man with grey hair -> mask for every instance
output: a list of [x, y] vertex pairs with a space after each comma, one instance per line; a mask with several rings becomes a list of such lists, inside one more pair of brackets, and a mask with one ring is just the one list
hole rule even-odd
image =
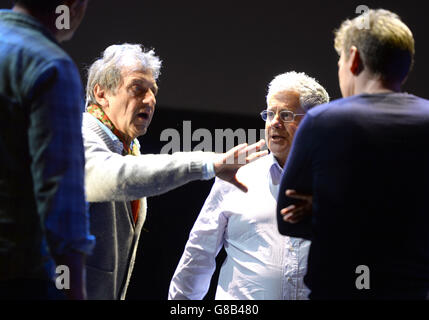
[[[83, 117], [83, 133], [86, 163], [85, 170], [85, 183], [87, 199], [90, 203], [90, 221], [91, 231], [96, 237], [96, 244], [93, 255], [87, 259], [88, 299], [124, 299], [134, 264], [139, 237], [146, 217], [146, 197], [161, 194], [194, 180], [210, 179], [216, 176], [233, 184], [246, 193], [248, 188], [236, 178], [237, 169], [246, 163], [266, 154], [266, 151], [253, 152], [263, 146], [264, 140], [250, 146], [242, 144], [223, 154], [196, 152], [179, 152], [172, 155], [140, 155], [140, 148], [137, 137], [145, 134], [152, 119], [155, 110], [157, 87], [156, 80], [160, 72], [161, 62], [153, 50], [144, 51], [140, 45], [123, 44], [108, 47], [101, 58], [96, 61], [89, 69], [87, 90], [87, 111]], [[244, 163], [236, 161], [245, 158]]]
[[307, 299], [308, 291], [303, 282], [306, 269], [307, 256], [310, 242], [299, 238], [284, 237], [278, 233], [276, 219], [276, 201], [281, 174], [292, 143], [293, 137], [299, 123], [307, 110], [318, 104], [329, 102], [329, 97], [325, 89], [312, 78], [303, 73], [289, 72], [276, 76], [269, 85], [267, 100], [267, 109], [260, 114], [265, 122], [265, 135], [270, 154], [239, 170], [237, 176], [249, 186], [249, 192], [244, 194], [235, 187], [220, 180], [216, 180], [191, 232], [182, 256], [171, 281], [168, 298], [177, 300], [192, 299], [203, 299], [209, 288], [212, 276], [216, 266], [216, 257], [223, 245], [228, 256], [221, 268], [215, 299], [237, 299], [241, 300], [254, 299], [260, 300]]

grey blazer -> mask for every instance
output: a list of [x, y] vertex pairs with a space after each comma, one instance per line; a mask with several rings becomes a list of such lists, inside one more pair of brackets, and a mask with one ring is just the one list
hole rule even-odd
[[[139, 237], [146, 217], [147, 204], [146, 197], [161, 194], [194, 180], [203, 179], [203, 166], [208, 161], [213, 161], [214, 154], [201, 152], [179, 152], [172, 155], [156, 155], [122, 156], [122, 143], [115, 137], [94, 116], [84, 112], [82, 129], [85, 151], [85, 186], [90, 215], [90, 231], [96, 238], [96, 244], [92, 255], [87, 258], [87, 290], [89, 299], [125, 299], [127, 289], [134, 264]], [[141, 201], [139, 217], [135, 225], [133, 220], [130, 201], [138, 199]]]

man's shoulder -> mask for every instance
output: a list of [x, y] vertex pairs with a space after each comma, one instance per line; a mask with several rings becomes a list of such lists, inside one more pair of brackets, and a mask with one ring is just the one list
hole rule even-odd
[[93, 116], [87, 112], [82, 113], [82, 130], [84, 134], [91, 133], [101, 137], [107, 135], [106, 133], [101, 126], [101, 123]]
[[93, 116], [86, 112], [85, 111], [82, 115], [82, 131], [84, 139], [88, 137], [95, 136], [102, 137], [106, 134], [99, 125], [97, 119], [93, 117]]
[[84, 112], [82, 118], [82, 130], [83, 140], [86, 147], [95, 145], [99, 146], [103, 145], [111, 152], [122, 154], [122, 144], [118, 139], [114, 137], [113, 133], [109, 135], [107, 127], [103, 128], [104, 125], [93, 116], [87, 112]]
[[41, 87], [45, 88], [45, 84], [49, 83], [48, 87], [52, 87], [52, 82], [62, 90], [55, 89], [54, 96], [58, 97], [66, 103], [75, 104], [75, 99], [82, 98], [83, 90], [78, 70], [75, 64], [71, 58], [55, 41], [42, 33], [27, 27], [11, 26], [2, 22], [0, 29], [0, 74], [7, 74], [11, 76], [11, 81], [14, 82], [16, 87], [21, 89], [18, 94], [25, 99], [29, 99], [40, 92]]
[[314, 107], [308, 111], [309, 115], [314, 118], [322, 117], [326, 118], [335, 117], [343, 117], [350, 118], [352, 114], [361, 114], [362, 112], [366, 113], [377, 110], [373, 106], [386, 104], [390, 105], [393, 101], [396, 104], [410, 105], [418, 103], [419, 100], [421, 104], [427, 102], [427, 106], [429, 103], [427, 100], [411, 95], [402, 93], [388, 95], [384, 94], [360, 94], [334, 100], [328, 103]]
[[31, 17], [8, 10], [0, 10], [0, 30], [2, 41], [8, 43], [16, 47], [27, 50], [29, 52], [34, 56], [49, 59], [53, 58], [71, 60], [69, 56], [61, 47], [52, 34], [35, 19]]
[[25, 67], [30, 67], [33, 69], [37, 67], [43, 67], [49, 65], [54, 65], [59, 63], [64, 64], [69, 64], [74, 66], [74, 63], [70, 56], [65, 52], [52, 36], [50, 36], [45, 32], [36, 28], [32, 28], [24, 23], [20, 24], [14, 24], [7, 21], [0, 21], [0, 46], [4, 47], [3, 52], [8, 55], [13, 55], [14, 59], [20, 59], [20, 63]]
[[405, 127], [412, 123], [426, 125], [429, 121], [429, 100], [405, 93], [387, 93], [383, 94], [361, 94], [335, 100], [327, 104], [315, 107], [308, 112], [308, 116], [305, 124], [315, 130], [324, 130], [323, 132], [331, 131], [334, 134], [338, 134], [342, 128], [349, 132], [354, 128], [373, 127], [381, 123], [395, 127], [402, 123]]
[[425, 98], [410, 94], [404, 94], [404, 99], [408, 100], [409, 101], [414, 103], [415, 104], [420, 106], [429, 108], [429, 100]]
[[345, 111], [344, 110], [343, 106], [348, 106], [361, 104], [362, 103], [358, 97], [356, 96], [353, 96], [345, 98], [340, 98], [321, 105], [316, 106], [310, 109], [307, 113], [312, 116], [315, 117], [320, 116], [327, 113], [328, 114], [336, 113]]
[[[333, 113], [347, 111], [353, 111], [353, 109], [358, 109], [362, 107], [366, 107], [370, 106], [374, 104], [381, 104], [385, 103], [389, 104], [393, 101], [397, 104], [405, 104], [409, 105], [412, 104], [429, 105], [429, 100], [411, 94], [405, 93], [374, 94], [366, 94], [364, 93], [344, 98], [340, 98], [319, 106], [316, 106], [307, 112], [313, 115], [320, 114], [326, 112]], [[345, 106], [348, 109], [344, 109]]]

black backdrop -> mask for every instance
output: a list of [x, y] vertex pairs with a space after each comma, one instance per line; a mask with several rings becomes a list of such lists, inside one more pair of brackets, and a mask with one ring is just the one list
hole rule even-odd
[[[141, 138], [143, 153], [158, 153], [166, 142], [160, 142], [160, 133], [167, 128], [174, 128], [181, 132], [183, 120], [191, 120], [193, 129], [202, 128], [212, 129], [263, 128], [263, 123], [257, 114], [265, 107], [266, 84], [276, 75], [289, 70], [303, 71], [316, 78], [326, 88], [333, 99], [340, 98], [337, 76], [337, 55], [333, 48], [333, 31], [345, 17], [354, 18], [357, 5], [366, 5], [371, 8], [382, 7], [397, 12], [410, 27], [416, 40], [416, 64], [404, 88], [405, 91], [429, 98], [426, 81], [429, 65], [426, 60], [429, 55], [429, 46], [427, 42], [427, 2], [414, 0], [404, 1], [303, 1], [279, 1], [269, 0], [253, 2], [233, 0], [203, 1], [90, 0], [87, 16], [72, 41], [64, 44], [64, 48], [75, 60], [85, 82], [86, 68], [108, 45], [126, 42], [139, 43], [154, 49], [164, 62], [159, 83], [160, 88], [156, 112], [148, 134]], [[212, 185], [212, 181], [197, 181], [189, 184], [166, 194], [148, 199], [147, 233], [142, 234], [135, 268], [127, 299], [166, 299], [170, 280], [181, 254], [194, 221]], [[0, 8], [11, 7], [11, 0], [0, 0]], [[214, 297], [212, 288], [207, 298]]]
[[67, 50], [77, 62], [82, 70], [96, 58], [107, 45], [126, 42], [139, 43], [154, 49], [164, 62], [159, 84], [158, 106], [186, 110], [209, 111], [254, 115], [264, 106], [267, 83], [277, 74], [291, 70], [303, 71], [319, 80], [333, 98], [340, 98], [337, 77], [337, 55], [333, 47], [333, 30], [338, 27], [343, 19], [356, 17], [356, 7], [363, 5], [373, 8], [383, 7], [398, 13], [413, 31], [416, 41], [416, 65], [404, 89], [424, 97], [429, 98], [424, 79], [429, 72], [429, 66], [426, 62], [429, 52], [426, 33], [428, 29], [427, 16], [428, 1], [409, 0], [405, 1], [392, 0], [324, 1], [284, 1], [274, 0], [254, 1], [232, 0], [203, 1], [189, 0], [177, 1], [113, 0], [91, 0], [87, 16], [73, 40], [64, 45]]

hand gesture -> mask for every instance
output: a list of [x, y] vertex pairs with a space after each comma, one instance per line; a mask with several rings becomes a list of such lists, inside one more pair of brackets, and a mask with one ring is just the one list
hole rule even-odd
[[237, 179], [236, 174], [239, 168], [259, 158], [268, 154], [268, 150], [260, 151], [261, 147], [266, 143], [263, 139], [258, 142], [249, 146], [248, 147], [247, 143], [238, 145], [227, 152], [219, 155], [214, 163], [214, 168], [216, 176], [236, 186], [244, 192], [249, 191], [247, 187]]

